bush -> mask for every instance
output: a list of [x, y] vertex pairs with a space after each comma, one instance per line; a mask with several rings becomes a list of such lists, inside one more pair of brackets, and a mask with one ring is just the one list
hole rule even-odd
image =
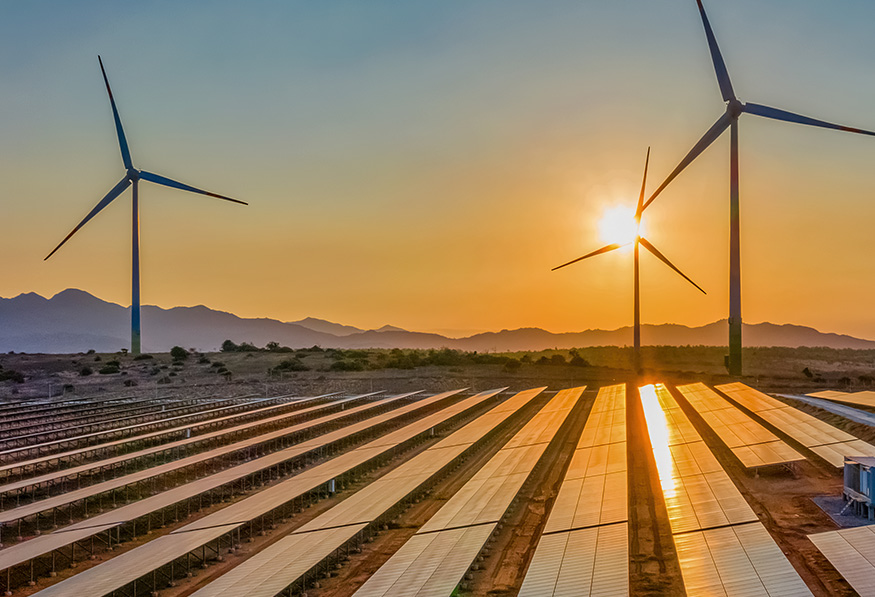
[[174, 346], [170, 351], [170, 356], [175, 360], [181, 361], [187, 359], [189, 355], [188, 351], [183, 348], [179, 346]]
[[63, 387], [63, 393], [74, 393], [75, 389], [75, 388], [73, 384], [65, 384]]
[[310, 368], [303, 364], [297, 357], [293, 359], [285, 359], [272, 369], [273, 372], [296, 371], [308, 371]]
[[108, 361], [106, 364], [107, 367], [112, 367], [119, 368], [121, 367], [121, 363], [117, 360], [111, 360], [113, 361]]
[[7, 369], [5, 370], [0, 370], [0, 382], [5, 381], [12, 381], [16, 383], [23, 383], [25, 380], [24, 376], [19, 372], [11, 369]]
[[210, 364], [211, 361], [205, 356], [201, 356], [198, 361], [198, 364]]
[[137, 386], [138, 384], [135, 380], [131, 379], [128, 379], [124, 381], [124, 386], [126, 387], [130, 387]]
[[133, 358], [134, 361], [138, 361], [147, 360], [153, 359], [153, 356], [149, 354], [141, 354], [134, 357]]
[[219, 361], [216, 361], [211, 364], [212, 369], [213, 368], [223, 368], [225, 367], [224, 363], [223, 363]]
[[504, 370], [510, 372], [517, 371], [521, 368], [522, 364], [520, 361], [513, 358], [509, 358], [505, 363]]
[[570, 365], [578, 367], [588, 367], [592, 365], [585, 359], [579, 355], [578, 351], [573, 349], [570, 352], [571, 359], [569, 363]]
[[225, 340], [221, 347], [221, 352], [236, 352], [239, 348], [237, 344], [230, 340]]
[[363, 371], [365, 368], [364, 364], [359, 361], [347, 360], [340, 360], [335, 362], [330, 366], [329, 370], [334, 371]]
[[84, 366], [79, 372], [80, 377], [81, 376], [89, 376], [93, 374], [93, 370], [88, 366]]
[[101, 368], [98, 372], [103, 375], [112, 374], [116, 374], [120, 372], [120, 369], [116, 366], [112, 366], [108, 364]]

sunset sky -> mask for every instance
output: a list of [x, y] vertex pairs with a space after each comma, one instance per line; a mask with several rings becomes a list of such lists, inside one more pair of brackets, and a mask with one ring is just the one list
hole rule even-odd
[[[724, 110], [694, 0], [553, 1], [489, 0], [266, 2], [107, 2], [4, 2], [0, 11], [0, 214], [1, 297], [33, 291], [48, 296], [72, 286], [114, 302], [130, 305], [130, 191], [121, 196], [46, 263], [43, 258], [125, 173], [96, 56], [102, 54], [136, 166], [251, 203], [246, 207], [142, 183], [141, 192], [142, 303], [166, 307], [201, 304], [245, 316], [292, 320], [313, 316], [365, 328], [389, 325], [456, 335], [533, 325], [557, 332], [631, 325], [632, 253], [614, 253], [551, 273], [551, 268], [604, 245], [597, 225], [605, 209], [635, 205], [647, 146], [652, 146], [649, 191], [660, 182]], [[743, 315], [746, 322], [794, 323], [875, 339], [875, 138], [781, 123], [745, 115], [740, 126]], [[705, 4], [739, 98], [875, 131], [875, 4], [870, 0], [711, 0]], [[727, 316], [729, 137], [727, 133], [672, 184], [645, 214], [647, 237], [708, 293], [705, 297], [649, 255], [642, 255], [642, 314], [645, 322], [702, 325]]]

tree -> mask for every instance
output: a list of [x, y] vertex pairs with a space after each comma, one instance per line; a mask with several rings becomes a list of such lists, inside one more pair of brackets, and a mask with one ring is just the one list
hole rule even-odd
[[221, 352], [235, 352], [239, 349], [238, 345], [229, 339], [223, 342], [221, 348]]
[[170, 352], [170, 356], [175, 360], [181, 361], [187, 359], [189, 353], [183, 348], [179, 346], [174, 346]]

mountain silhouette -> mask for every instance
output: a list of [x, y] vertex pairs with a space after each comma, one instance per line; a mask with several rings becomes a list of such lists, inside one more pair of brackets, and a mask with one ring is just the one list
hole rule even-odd
[[[292, 322], [263, 318], [244, 318], [203, 306], [164, 308], [143, 306], [143, 351], [165, 352], [175, 345], [206, 351], [217, 351], [225, 339], [262, 346], [271, 341], [295, 348], [317, 345], [327, 348], [451, 348], [472, 351], [515, 351], [594, 346], [621, 346], [632, 344], [631, 327], [608, 330], [591, 329], [579, 332], [554, 333], [538, 328], [525, 328], [482, 333], [463, 338], [450, 338], [437, 334], [408, 331], [388, 325], [376, 330], [367, 330], [313, 318]], [[98, 298], [82, 290], [68, 289], [48, 299], [32, 292], [12, 298], [0, 298], [0, 352], [71, 353], [92, 349], [102, 352], [113, 352], [129, 345], [130, 309]], [[813, 328], [788, 324], [744, 324], [745, 346], [828, 347], [832, 348], [875, 349], [875, 341], [819, 331]], [[727, 338], [727, 322], [723, 320], [692, 328], [676, 324], [642, 325], [642, 343], [649, 345], [695, 345], [724, 346]]]

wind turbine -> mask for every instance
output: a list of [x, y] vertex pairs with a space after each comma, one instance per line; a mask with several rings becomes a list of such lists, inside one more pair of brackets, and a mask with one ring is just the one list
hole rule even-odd
[[111, 106], [123, 162], [126, 169], [125, 175], [44, 260], [48, 260], [57, 251], [80, 229], [128, 188], [132, 185], [132, 296], [131, 319], [131, 352], [139, 355], [141, 348], [140, 297], [139, 262], [139, 225], [138, 186], [140, 179], [169, 187], [209, 196], [244, 205], [249, 205], [242, 201], [196, 188], [147, 171], [134, 168], [120, 118], [101, 58], [98, 57]]
[[635, 238], [631, 241], [624, 243], [615, 243], [607, 245], [583, 256], [556, 267], [550, 271], [555, 271], [588, 258], [615, 250], [633, 244], [634, 278], [634, 297], [633, 354], [633, 368], [636, 373], [641, 373], [640, 340], [640, 293], [639, 270], [639, 244], [704, 294], [706, 292], [682, 272], [648, 241], [640, 233], [642, 214], [646, 206], [644, 202], [645, 190], [650, 153], [650, 148], [648, 147], [641, 189], [635, 214]]
[[755, 103], [743, 103], [736, 97], [721, 53], [701, 0], [697, 2], [721, 94], [726, 105], [724, 114], [720, 117], [694, 146], [644, 204], [644, 208], [650, 205], [672, 180], [702, 153], [729, 127], [731, 132], [730, 178], [730, 251], [729, 284], [729, 344], [728, 371], [730, 375], [740, 376], [742, 372], [741, 350], [742, 340], [739, 202], [738, 119], [744, 113], [781, 121], [874, 136], [875, 132], [835, 124]]

